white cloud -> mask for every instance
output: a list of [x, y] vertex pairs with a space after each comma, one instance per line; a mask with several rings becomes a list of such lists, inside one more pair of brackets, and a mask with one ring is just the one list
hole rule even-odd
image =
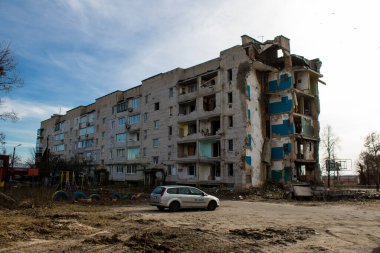
[[28, 118], [33, 119], [37, 119], [44, 120], [48, 118], [53, 114], [62, 114], [66, 113], [66, 111], [72, 109], [63, 106], [55, 105], [50, 105], [43, 103], [39, 103], [31, 101], [27, 101], [14, 99], [6, 99], [0, 109], [2, 112], [8, 111], [12, 111], [16, 112], [20, 119], [24, 120]]
[[[344, 2], [323, 0], [313, 2], [300, 0], [288, 1], [265, 1], [261, 0], [249, 1], [212, 1], [181, 1], [177, 0], [151, 1], [94, 0], [90, 1], [44, 1], [44, 9], [31, 3], [25, 8], [7, 4], [9, 15], [0, 9], [0, 21], [6, 17], [10, 27], [15, 27], [0, 33], [14, 39], [15, 48], [18, 53], [42, 70], [43, 76], [35, 77], [41, 90], [46, 91], [45, 97], [39, 97], [40, 102], [35, 103], [33, 97], [8, 101], [5, 108], [16, 110], [23, 119], [45, 119], [54, 113], [63, 112], [68, 109], [58, 104], [70, 105], [72, 100], [80, 98], [91, 103], [96, 98], [116, 89], [125, 89], [139, 84], [141, 80], [158, 73], [167, 71], [177, 67], [188, 67], [219, 56], [220, 51], [240, 43], [240, 35], [246, 34], [261, 40], [260, 36], [264, 36], [264, 41], [282, 33], [291, 39], [292, 52], [310, 58], [318, 57], [323, 61], [322, 72], [328, 85], [320, 87], [321, 111], [320, 119], [322, 127], [328, 124], [332, 125], [334, 131], [342, 140], [341, 157], [356, 159], [362, 147], [362, 140], [369, 131], [379, 131], [380, 119], [377, 115], [379, 87], [371, 74], [377, 72], [377, 60], [380, 55], [380, 34], [375, 32], [376, 24], [380, 22], [380, 16], [376, 14], [380, 4], [375, 1], [361, 2], [349, 0]], [[73, 93], [71, 98], [57, 98], [57, 106], [43, 100], [50, 101], [49, 93], [57, 91], [58, 84], [65, 84], [60, 93], [67, 91]], [[68, 77], [72, 83], [66, 83]]]

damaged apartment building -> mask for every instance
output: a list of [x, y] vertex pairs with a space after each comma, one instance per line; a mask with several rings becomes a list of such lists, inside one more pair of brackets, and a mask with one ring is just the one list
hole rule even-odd
[[92, 175], [104, 171], [110, 181], [120, 181], [132, 184], [151, 186], [159, 184], [222, 185], [239, 189], [258, 186], [268, 180], [284, 183], [295, 181], [316, 182], [320, 177], [318, 158], [319, 134], [319, 108], [318, 83], [322, 83], [320, 71], [321, 63], [319, 59], [310, 60], [290, 53], [289, 39], [280, 35], [271, 40], [260, 42], [243, 34], [242, 44], [222, 51], [219, 57], [186, 69], [179, 68], [147, 78], [140, 85], [124, 91], [116, 91], [99, 98], [92, 104], [75, 108], [62, 115], [55, 115], [43, 121], [37, 135], [37, 157], [46, 151], [67, 161], [73, 160], [81, 161], [86, 165], [82, 170]]

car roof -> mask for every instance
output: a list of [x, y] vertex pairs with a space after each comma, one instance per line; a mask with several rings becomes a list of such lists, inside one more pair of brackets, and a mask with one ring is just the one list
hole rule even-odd
[[196, 187], [184, 185], [165, 185], [160, 187], [164, 187], [171, 188], [183, 187], [196, 188]]

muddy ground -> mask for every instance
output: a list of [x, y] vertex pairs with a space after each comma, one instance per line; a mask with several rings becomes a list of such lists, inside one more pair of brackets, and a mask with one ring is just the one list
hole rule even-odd
[[116, 203], [94, 205], [74, 203], [56, 203], [48, 207], [18, 209], [14, 210], [0, 209], [0, 252], [198, 252], [380, 252], [380, 200], [360, 202], [307, 202], [223, 200], [222, 206], [215, 211], [187, 210], [174, 213], [158, 211], [144, 201], [134, 202], [120, 201]]

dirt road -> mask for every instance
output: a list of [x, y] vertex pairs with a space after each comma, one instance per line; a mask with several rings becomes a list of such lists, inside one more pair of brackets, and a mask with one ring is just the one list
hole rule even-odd
[[266, 202], [222, 201], [222, 206], [213, 212], [203, 211], [181, 211], [176, 213], [162, 212], [145, 204], [129, 206], [125, 205], [106, 206], [102, 205], [92, 206], [73, 204], [62, 204], [43, 209], [39, 208], [9, 211], [0, 210], [0, 252], [195, 252], [380, 252], [380, 201], [363, 202], [359, 203], [287, 202], [272, 203]]

